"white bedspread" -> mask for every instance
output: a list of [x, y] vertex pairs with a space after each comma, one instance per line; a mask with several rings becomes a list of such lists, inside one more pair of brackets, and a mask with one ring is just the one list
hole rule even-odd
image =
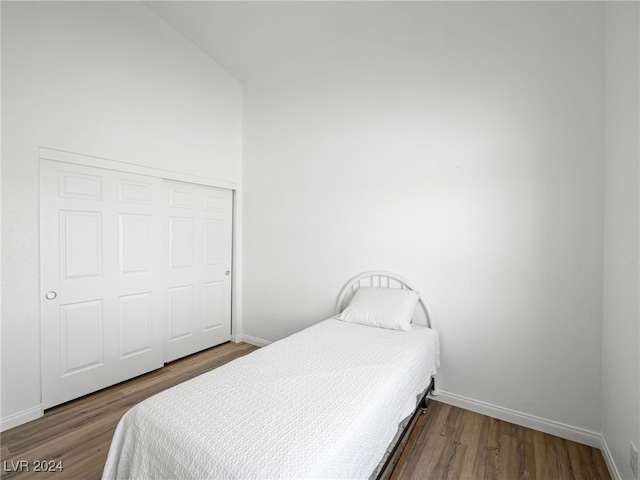
[[439, 365], [439, 347], [437, 333], [425, 327], [415, 326], [407, 332], [358, 325], [330, 319], [147, 399], [126, 413], [116, 429], [103, 475], [103, 479], [199, 479], [208, 478], [241, 479], [366, 478], [373, 472], [395, 434], [399, 423], [415, 409], [417, 395], [425, 389]]

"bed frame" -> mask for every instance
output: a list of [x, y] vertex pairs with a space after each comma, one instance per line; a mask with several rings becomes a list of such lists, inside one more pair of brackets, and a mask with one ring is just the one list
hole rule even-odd
[[[381, 270], [372, 270], [360, 274], [354, 277], [343, 287], [336, 304], [335, 313], [339, 315], [347, 305], [359, 287], [395, 288], [412, 290], [418, 295], [419, 300], [411, 322], [435, 329], [435, 324], [428, 304], [424, 296], [415, 284], [403, 277], [393, 272]], [[399, 432], [379, 467], [375, 476], [376, 480], [387, 480], [391, 478], [405, 447], [414, 429], [419, 417], [427, 408], [427, 402], [429, 395], [436, 396], [437, 392], [435, 384], [435, 377], [433, 377], [428, 388], [424, 392], [415, 410], [406, 423], [404, 427], [399, 428]]]

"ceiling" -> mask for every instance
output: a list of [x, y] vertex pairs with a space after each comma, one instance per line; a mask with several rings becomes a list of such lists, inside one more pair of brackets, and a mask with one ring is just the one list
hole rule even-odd
[[146, 1], [145, 5], [240, 81], [245, 82], [262, 74], [273, 68], [281, 66], [341, 39], [357, 33], [361, 29], [382, 23], [392, 15], [407, 8], [408, 3], [400, 1]]

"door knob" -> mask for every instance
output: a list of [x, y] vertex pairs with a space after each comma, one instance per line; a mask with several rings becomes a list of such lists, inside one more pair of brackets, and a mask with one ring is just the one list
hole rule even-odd
[[57, 293], [54, 291], [50, 291], [46, 293], [45, 296], [46, 299], [51, 300], [55, 299], [57, 297]]
[[228, 269], [225, 273], [225, 275], [229, 276], [230, 275], [230, 271]]

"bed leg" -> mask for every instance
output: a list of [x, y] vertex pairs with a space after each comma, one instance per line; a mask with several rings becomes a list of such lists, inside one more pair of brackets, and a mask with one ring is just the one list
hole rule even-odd
[[428, 404], [427, 406], [428, 399], [430, 395], [435, 395], [436, 390], [435, 381], [435, 377], [432, 377], [431, 381], [420, 402], [419, 405], [420, 410], [424, 412], [425, 410], [426, 412]]

